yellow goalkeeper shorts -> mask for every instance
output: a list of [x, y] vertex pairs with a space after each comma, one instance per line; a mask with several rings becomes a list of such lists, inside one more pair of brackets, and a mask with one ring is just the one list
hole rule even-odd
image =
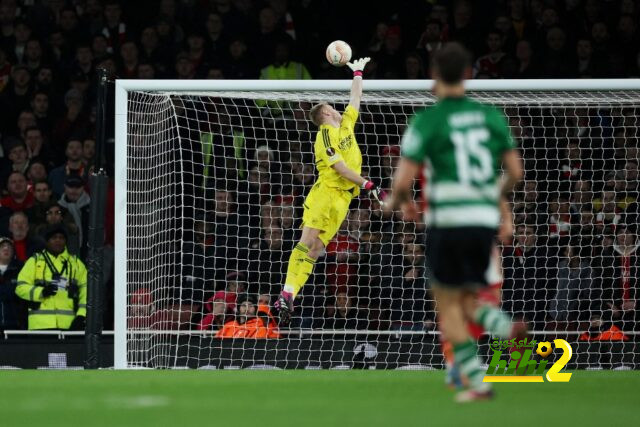
[[302, 227], [306, 226], [312, 228], [321, 230], [319, 237], [325, 246], [336, 234], [347, 215], [353, 195], [351, 191], [333, 188], [317, 182], [312, 188], [307, 196], [303, 205], [304, 209]]

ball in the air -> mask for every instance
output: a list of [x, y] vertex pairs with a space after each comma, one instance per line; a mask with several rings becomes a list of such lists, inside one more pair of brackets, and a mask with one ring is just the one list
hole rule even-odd
[[345, 42], [340, 40], [336, 40], [329, 44], [326, 50], [326, 57], [329, 63], [334, 66], [344, 66], [351, 59], [352, 53], [351, 47]]

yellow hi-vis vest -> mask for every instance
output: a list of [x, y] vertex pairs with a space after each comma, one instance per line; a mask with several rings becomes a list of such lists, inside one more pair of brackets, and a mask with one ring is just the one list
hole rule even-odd
[[[86, 316], [87, 278], [87, 271], [83, 262], [74, 255], [69, 254], [66, 249], [57, 257], [45, 250], [38, 252], [28, 259], [19, 273], [17, 281], [16, 294], [21, 298], [29, 301], [28, 330], [46, 329], [69, 329], [76, 316]], [[62, 281], [66, 280], [67, 286], [72, 283], [78, 284], [78, 293], [76, 298], [70, 298], [66, 288], [59, 288], [55, 295], [44, 298], [42, 297], [43, 285], [53, 280], [53, 273], [45, 259], [45, 251], [54, 268], [55, 268], [61, 276]]]
[[[306, 80], [312, 78], [304, 64], [294, 61], [290, 61], [285, 64], [278, 66], [272, 64], [261, 69], [260, 75], [260, 79], [267, 80]], [[255, 102], [258, 107], [262, 108], [266, 106], [276, 111], [276, 115], [280, 115], [283, 105], [283, 101], [265, 100], [258, 99]]]

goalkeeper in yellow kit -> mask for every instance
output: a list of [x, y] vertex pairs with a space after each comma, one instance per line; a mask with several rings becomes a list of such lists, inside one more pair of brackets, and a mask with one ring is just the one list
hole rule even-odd
[[362, 93], [362, 71], [371, 58], [362, 58], [348, 64], [354, 74], [349, 103], [342, 115], [327, 103], [316, 104], [309, 113], [310, 119], [319, 129], [316, 137], [314, 151], [316, 164], [319, 176], [305, 200], [302, 227], [302, 236], [290, 255], [284, 287], [275, 304], [275, 308], [279, 313], [280, 323], [285, 325], [289, 323], [293, 309], [293, 301], [310, 276], [317, 258], [322, 254], [327, 244], [335, 235], [346, 217], [351, 200], [364, 190], [369, 192], [381, 202], [385, 194], [372, 183], [361, 176], [362, 156], [355, 138], [354, 129], [358, 114]]

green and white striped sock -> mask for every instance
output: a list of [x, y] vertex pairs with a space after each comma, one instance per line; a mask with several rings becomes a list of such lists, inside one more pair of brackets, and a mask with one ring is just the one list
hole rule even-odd
[[480, 366], [480, 362], [477, 356], [477, 348], [475, 344], [471, 339], [467, 341], [453, 346], [454, 354], [454, 358], [456, 365], [458, 365], [461, 372], [464, 375], [468, 378], [471, 389], [485, 391], [491, 387], [488, 383], [483, 383], [483, 379], [486, 373]]
[[499, 309], [488, 305], [482, 305], [476, 311], [475, 316], [475, 320], [478, 324], [482, 325], [487, 332], [492, 336], [505, 339], [510, 337], [512, 327], [512, 323], [508, 316]]

